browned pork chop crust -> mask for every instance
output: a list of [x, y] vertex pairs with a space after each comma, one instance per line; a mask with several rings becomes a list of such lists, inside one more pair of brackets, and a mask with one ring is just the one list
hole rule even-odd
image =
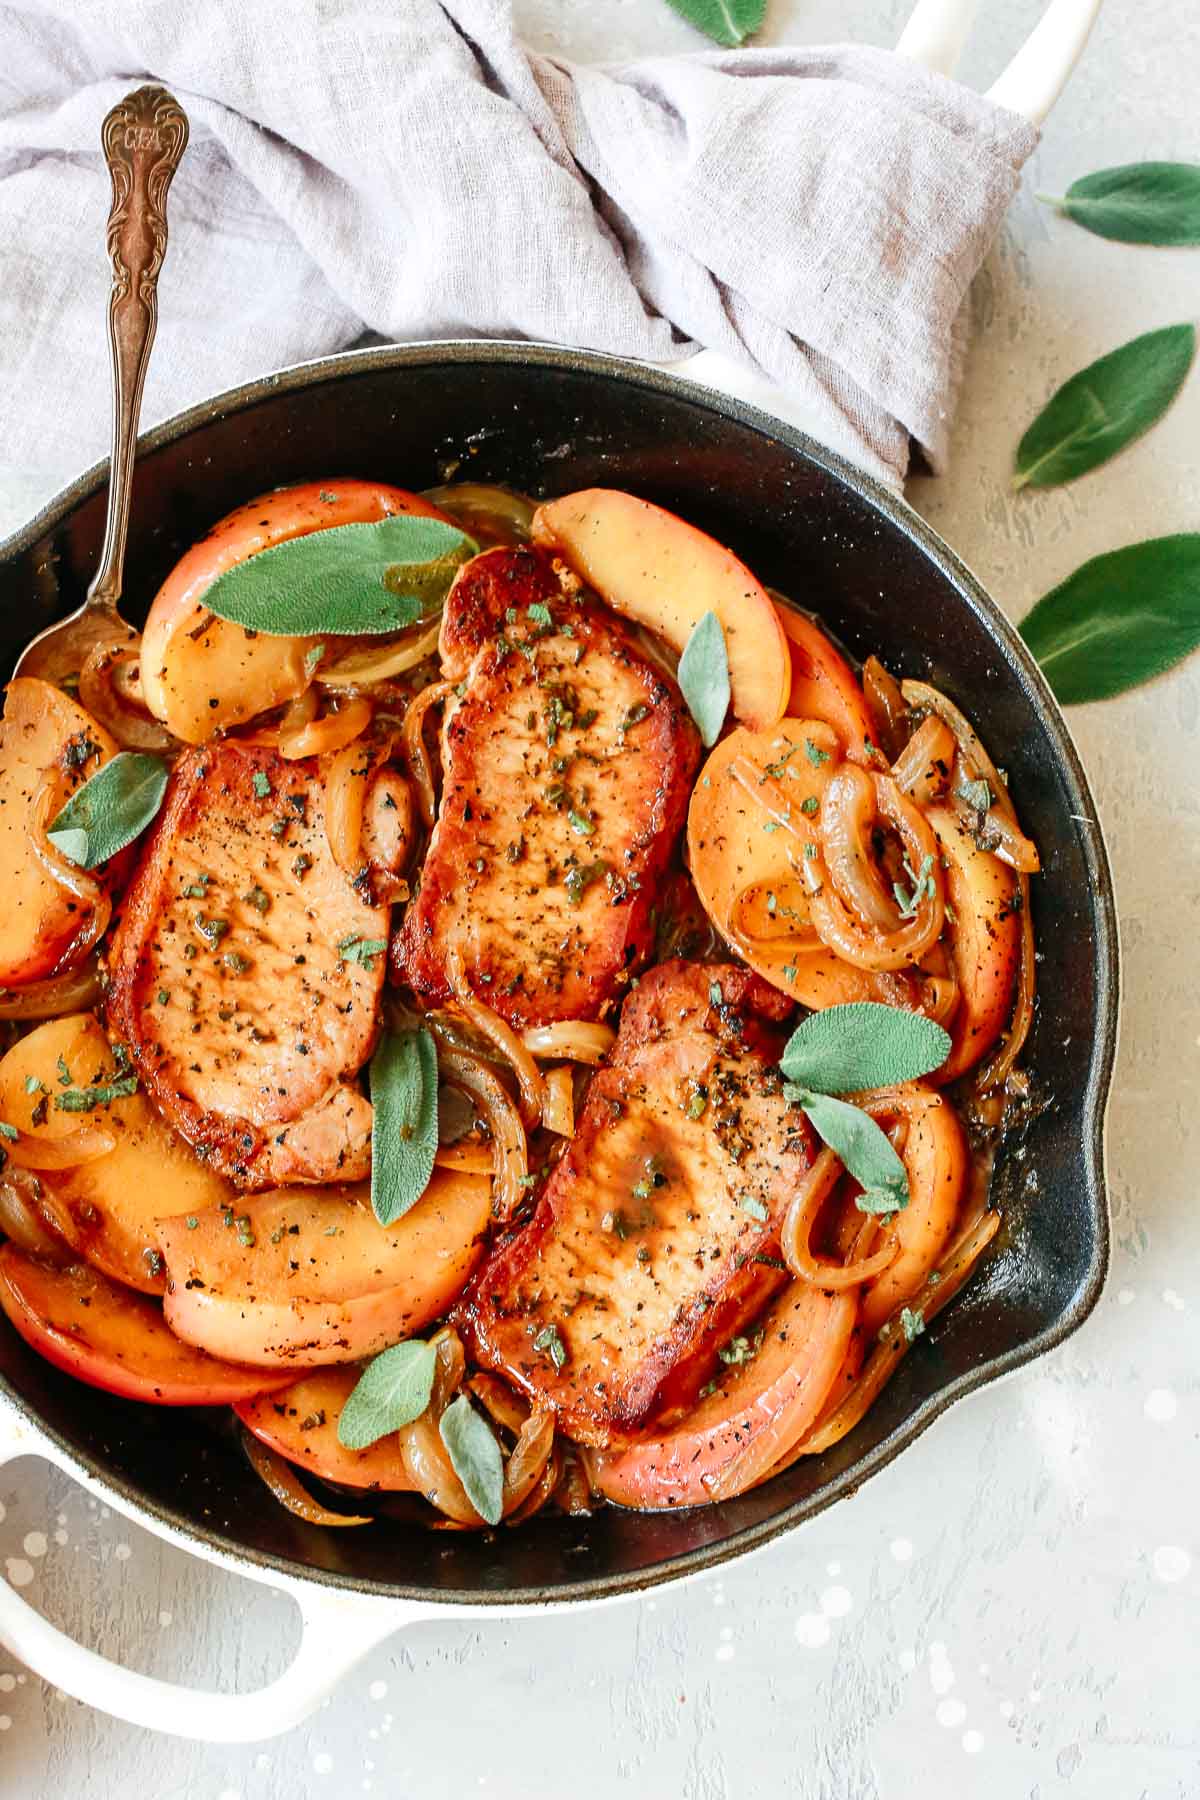
[[371, 1107], [357, 1087], [348, 1084], [373, 1049], [384, 971], [389, 909], [375, 906], [334, 862], [325, 836], [323, 767], [319, 758], [287, 763], [271, 750], [230, 741], [185, 753], [175, 765], [165, 803], [124, 902], [111, 954], [110, 1025], [131, 1053], [148, 1095], [163, 1116], [208, 1160], [242, 1188], [361, 1179], [370, 1171]]
[[495, 1251], [477, 1274], [454, 1315], [472, 1355], [557, 1413], [567, 1432], [590, 1444], [614, 1442], [691, 1400], [717, 1364], [717, 1355], [787, 1278], [778, 1254], [778, 1235], [787, 1206], [813, 1157], [812, 1137], [801, 1110], [786, 1105], [776, 1065], [789, 1001], [744, 968], [675, 962], [655, 966], [625, 1003], [614, 1053], [591, 1083], [575, 1136], [552, 1174], [531, 1223]]
[[610, 1009], [652, 945], [652, 909], [683, 821], [699, 755], [699, 740], [675, 683], [640, 652], [631, 631], [540, 550], [499, 548], [482, 553], [462, 569], [448, 599], [440, 640], [444, 674], [463, 688], [447, 707], [442, 734], [443, 796], [419, 886], [393, 947], [393, 969], [428, 1003], [450, 999], [447, 956], [457, 950], [473, 993], [519, 1029], [559, 1020], [596, 1019]]

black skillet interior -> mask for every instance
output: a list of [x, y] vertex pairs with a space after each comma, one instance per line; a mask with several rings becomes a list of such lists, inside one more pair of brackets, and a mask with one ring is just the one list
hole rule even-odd
[[[351, 1532], [321, 1532], [287, 1516], [253, 1477], [222, 1418], [128, 1404], [79, 1385], [38, 1358], [3, 1324], [0, 1366], [14, 1395], [79, 1462], [148, 1512], [237, 1557], [375, 1591], [482, 1602], [561, 1600], [642, 1586], [737, 1553], [814, 1513], [885, 1464], [954, 1398], [1046, 1349], [1081, 1323], [1100, 1291], [1108, 1254], [1100, 1129], [1115, 1040], [1116, 960], [1112, 889], [1092, 802], [1068, 737], [1017, 643], [966, 571], [916, 518], [841, 462], [746, 407], [611, 360], [525, 346], [436, 345], [359, 354], [274, 377], [211, 403], [150, 435], [139, 461], [126, 575], [127, 614], [137, 620], [176, 558], [225, 511], [265, 487], [332, 474], [364, 474], [419, 489], [449, 477], [502, 482], [538, 495], [592, 485], [622, 486], [675, 509], [739, 551], [760, 577], [819, 613], [857, 656], [875, 651], [894, 672], [931, 678], [972, 715], [1003, 767], [1046, 864], [1033, 889], [1042, 957], [1038, 1014], [1027, 1057], [1041, 1111], [999, 1158], [992, 1184], [1006, 1227], [974, 1281], [920, 1341], [868, 1417], [841, 1445], [730, 1504], [665, 1516], [602, 1511], [588, 1522], [542, 1517], [532, 1528], [486, 1536], [443, 1535], [383, 1524]], [[8, 668], [32, 633], [79, 603], [96, 560], [104, 517], [103, 470], [85, 477], [3, 552], [0, 664]]]

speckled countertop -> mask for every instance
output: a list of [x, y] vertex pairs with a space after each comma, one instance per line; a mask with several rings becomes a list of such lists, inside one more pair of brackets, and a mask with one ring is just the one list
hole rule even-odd
[[[376, 1651], [309, 1725], [264, 1746], [229, 1751], [148, 1736], [66, 1700], [0, 1657], [0, 1796], [120, 1800], [276, 1800], [375, 1793], [391, 1800], [605, 1800], [620, 1793], [661, 1800], [924, 1800], [968, 1794], [996, 1800], [1177, 1800], [1200, 1795], [1200, 1533], [1200, 775], [1200, 658], [1146, 692], [1071, 715], [1112, 848], [1120, 901], [1126, 986], [1122, 1047], [1109, 1128], [1115, 1246], [1110, 1284], [1091, 1321], [1057, 1354], [957, 1407], [864, 1490], [781, 1543], [702, 1582], [585, 1617], [425, 1624]], [[1048, 215], [1031, 197], [1097, 167], [1148, 156], [1195, 158], [1200, 19], [1194, 0], [1109, 0], [1093, 45], [1059, 108], [974, 297], [974, 342], [949, 476], [913, 484], [910, 497], [1015, 616], [1083, 559], [1128, 540], [1200, 524], [1200, 379], [1155, 434], [1108, 469], [1059, 493], [1012, 499], [1006, 480], [1013, 445], [1041, 399], [1072, 370], [1138, 332], [1195, 315], [1200, 279], [1198, 253], [1139, 251], [1097, 241]], [[10, 1579], [55, 1622], [131, 1666], [200, 1685], [252, 1688], [284, 1668], [298, 1630], [289, 1602], [192, 1561], [106, 1511], [44, 1465], [26, 1461], [0, 1475], [0, 1550]], [[521, 0], [518, 13], [531, 40], [583, 59], [685, 47], [696, 40], [657, 0]], [[901, 0], [772, 0], [774, 39], [893, 41], [907, 8]], [[990, 0], [963, 73], [983, 85], [1038, 13], [1036, 0]]]

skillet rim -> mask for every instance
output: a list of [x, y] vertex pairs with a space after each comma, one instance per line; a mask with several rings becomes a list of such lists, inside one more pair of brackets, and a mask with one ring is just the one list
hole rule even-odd
[[[135, 1484], [113, 1475], [44, 1422], [0, 1373], [0, 1392], [13, 1410], [56, 1448], [58, 1465], [114, 1499], [123, 1511], [181, 1547], [261, 1580], [278, 1574], [293, 1582], [385, 1602], [420, 1602], [433, 1607], [516, 1611], [617, 1598], [708, 1570], [762, 1547], [852, 1494], [912, 1444], [957, 1401], [1052, 1351], [1084, 1323], [1099, 1299], [1109, 1268], [1110, 1230], [1105, 1128], [1119, 1034], [1120, 965], [1115, 892], [1107, 848], [1087, 776], [1062, 711], [1019, 634], [962, 559], [906, 501], [833, 451], [751, 404], [653, 366], [602, 353], [516, 340], [449, 339], [377, 346], [312, 359], [237, 385], [171, 416], [138, 438], [138, 458], [207, 425], [273, 397], [386, 368], [483, 362], [513, 364], [582, 373], [683, 400], [775, 441], [849, 490], [909, 541], [985, 628], [1015, 673], [1070, 792], [1089, 883], [1089, 907], [1096, 926], [1097, 1040], [1081, 1105], [1081, 1153], [1093, 1251], [1079, 1288], [1054, 1322], [1021, 1343], [949, 1381], [872, 1449], [815, 1493], [760, 1522], [642, 1569], [539, 1588], [442, 1588], [373, 1582], [247, 1548], [215, 1527], [207, 1529], [144, 1496]], [[106, 483], [108, 458], [86, 470], [0, 545], [0, 570], [35, 546]]]

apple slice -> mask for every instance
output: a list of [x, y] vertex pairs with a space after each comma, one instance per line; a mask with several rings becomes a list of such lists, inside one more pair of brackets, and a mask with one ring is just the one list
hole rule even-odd
[[787, 1288], [762, 1319], [759, 1329], [744, 1334], [747, 1347], [758, 1344], [746, 1361], [725, 1367], [712, 1389], [678, 1424], [619, 1449], [591, 1455], [592, 1486], [609, 1500], [627, 1507], [655, 1510], [710, 1503], [746, 1491], [784, 1457], [816, 1420], [846, 1358], [858, 1308], [854, 1293], [831, 1294], [799, 1280]]
[[[77, 1013], [44, 1022], [17, 1042], [0, 1061], [0, 1118], [18, 1130], [18, 1139], [8, 1147], [14, 1162], [33, 1168], [41, 1190], [39, 1211], [76, 1252], [114, 1279], [148, 1293], [161, 1294], [165, 1284], [155, 1224], [166, 1213], [203, 1211], [229, 1201], [234, 1190], [161, 1121], [141, 1092], [121, 1096], [84, 1113], [63, 1111], [55, 1103], [69, 1089], [85, 1092], [115, 1078], [115, 1055], [104, 1031], [92, 1013]], [[114, 1146], [106, 1154], [62, 1168], [47, 1167], [55, 1148], [83, 1130], [107, 1134]]]
[[3, 720], [0, 724], [0, 865], [4, 872], [4, 904], [0, 914], [0, 987], [31, 983], [68, 964], [73, 943], [80, 938], [95, 915], [49, 874], [36, 855], [30, 833], [35, 797], [45, 775], [54, 780], [56, 793], [46, 812], [49, 824], [74, 790], [112, 758], [118, 748], [110, 736], [71, 697], [41, 679], [21, 677], [8, 684]]
[[[806, 891], [792, 864], [803, 857], [803, 842], [811, 820], [817, 818], [825, 787], [841, 753], [834, 727], [819, 719], [785, 718], [767, 733], [735, 728], [711, 753], [692, 792], [687, 829], [688, 858], [692, 879], [709, 918], [731, 947], [757, 972], [791, 998], [813, 1009], [878, 997], [871, 975], [846, 963], [820, 943], [809, 921]], [[778, 824], [755, 777], [762, 776], [786, 797], [798, 836]], [[749, 776], [750, 786], [739, 778], [739, 771]]]
[[865, 748], [871, 740], [872, 726], [860, 685], [847, 661], [815, 622], [792, 607], [779, 604], [776, 609], [790, 646], [792, 675], [787, 709], [789, 716], [822, 718], [834, 729], [847, 758], [878, 766]]
[[203, 594], [219, 574], [272, 546], [319, 530], [406, 513], [446, 519], [448, 515], [416, 494], [386, 484], [349, 479], [333, 479], [283, 488], [249, 501], [228, 514], [182, 557], [156, 595], [142, 636], [140, 670], [142, 691], [149, 710], [183, 741], [197, 744], [303, 692], [313, 680], [316, 663], [308, 655], [320, 640], [253, 634], [206, 611]]
[[351, 1450], [340, 1443], [337, 1432], [341, 1411], [363, 1372], [357, 1364], [318, 1369], [280, 1392], [237, 1403], [235, 1410], [248, 1429], [267, 1446], [313, 1476], [347, 1486], [386, 1491], [417, 1491], [407, 1470], [397, 1437], [392, 1432], [364, 1450]]
[[949, 807], [929, 807], [926, 816], [941, 846], [947, 893], [947, 928], [959, 990], [959, 1004], [948, 1025], [953, 1040], [950, 1054], [933, 1079], [940, 1085], [956, 1078], [977, 1063], [1002, 1034], [1011, 1016], [1021, 952], [1021, 926], [1017, 910], [1018, 876], [994, 855], [978, 846], [966, 821]]
[[371, 1209], [366, 1184], [346, 1189], [286, 1188], [245, 1199], [232, 1208], [160, 1221], [157, 1235], [169, 1274], [164, 1316], [180, 1337], [224, 1358], [271, 1368], [344, 1363], [364, 1358], [411, 1335], [448, 1308], [482, 1254], [491, 1205], [491, 1183], [487, 1177], [437, 1168], [421, 1201], [391, 1227], [380, 1226]]
[[224, 1405], [285, 1385], [289, 1377], [221, 1362], [179, 1341], [168, 1329], [158, 1304], [117, 1284], [87, 1264], [51, 1265], [6, 1243], [0, 1246], [0, 1305], [21, 1336], [50, 1363], [87, 1384], [131, 1399], [169, 1406]]
[[660, 507], [619, 490], [593, 488], [543, 503], [533, 516], [532, 535], [537, 544], [560, 551], [570, 565], [617, 612], [642, 624], [681, 652], [697, 622], [710, 611], [717, 615], [724, 633], [730, 672], [732, 714], [753, 730], [769, 730], [784, 715], [792, 677], [788, 645], [772, 600], [745, 565], [713, 538]]

